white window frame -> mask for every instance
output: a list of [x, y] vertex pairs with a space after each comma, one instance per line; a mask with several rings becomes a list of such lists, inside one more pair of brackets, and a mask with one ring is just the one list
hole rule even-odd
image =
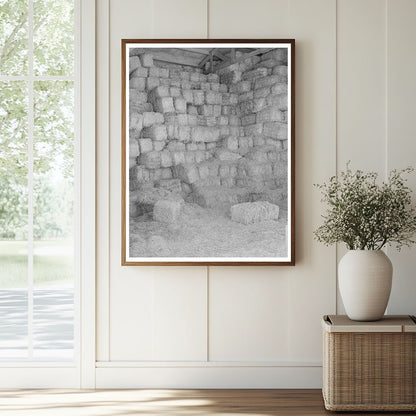
[[[28, 92], [28, 166], [28, 185], [29, 189], [28, 206], [29, 227], [28, 266], [29, 281], [28, 286], [28, 329], [29, 335], [33, 330], [33, 126], [33, 86], [35, 81], [50, 80], [73, 81], [75, 89], [75, 182], [79, 185], [75, 186], [75, 229], [76, 250], [74, 252], [75, 262], [74, 285], [75, 302], [74, 339], [74, 358], [73, 362], [32, 361], [27, 359], [20, 361], [0, 361], [0, 388], [51, 388], [55, 387], [66, 388], [95, 388], [95, 382], [95, 0], [75, 0], [75, 67], [74, 76], [33, 76], [33, 0], [29, 0], [29, 23], [28, 76], [0, 76], [1, 81], [27, 81], [29, 85]], [[29, 359], [33, 351], [32, 340], [29, 336]]]

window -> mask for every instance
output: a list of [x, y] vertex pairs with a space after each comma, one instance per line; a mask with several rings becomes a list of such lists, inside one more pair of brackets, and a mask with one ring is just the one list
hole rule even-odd
[[0, 0], [0, 317], [0, 360], [27, 360], [72, 361], [74, 357], [75, 299], [77, 275], [76, 260], [78, 203], [77, 156], [77, 93], [75, 23], [75, 0]]

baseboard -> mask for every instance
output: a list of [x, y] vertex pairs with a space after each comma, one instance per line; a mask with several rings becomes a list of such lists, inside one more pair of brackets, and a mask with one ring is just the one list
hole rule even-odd
[[80, 380], [78, 368], [28, 367], [3, 367], [0, 372], [0, 389], [8, 389], [53, 388], [79, 388]]
[[322, 368], [318, 366], [275, 366], [271, 367], [259, 366], [220, 366], [192, 367], [188, 366], [180, 367], [147, 366], [143, 362], [143, 367], [102, 367], [96, 368], [96, 388], [178, 388], [182, 389], [241, 388], [322, 388]]

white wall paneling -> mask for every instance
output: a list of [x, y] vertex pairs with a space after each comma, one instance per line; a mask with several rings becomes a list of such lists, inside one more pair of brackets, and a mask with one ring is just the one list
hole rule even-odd
[[[388, 98], [387, 105], [388, 112], [387, 125], [387, 166], [388, 170], [395, 168], [404, 168], [408, 166], [416, 167], [416, 107], [414, 101], [416, 94], [416, 48], [415, 44], [416, 36], [416, 27], [414, 23], [416, 15], [416, 2], [411, 0], [400, 0], [396, 1], [390, 0], [387, 6], [387, 68], [388, 72], [387, 81], [387, 94]], [[394, 277], [391, 297], [388, 309], [389, 313], [416, 313], [416, 280], [415, 276], [416, 264], [416, 249], [403, 249], [401, 253], [389, 248], [389, 255], [392, 260], [394, 268]], [[416, 192], [416, 173], [413, 173], [407, 184]]]
[[[248, 0], [106, 0], [98, 2], [97, 99], [98, 105], [97, 134], [98, 175], [97, 352], [96, 386], [104, 387], [319, 387], [321, 383], [321, 342], [320, 319], [323, 314], [337, 312], [336, 266], [338, 253], [335, 247], [328, 248], [314, 241], [311, 234], [321, 220], [322, 208], [319, 193], [312, 184], [324, 181], [351, 160], [354, 168], [374, 169], [384, 176], [388, 169], [416, 163], [414, 108], [416, 59], [412, 40], [416, 38], [412, 17], [416, 15], [415, 2], [411, 0], [260, 0], [255, 2]], [[121, 60], [120, 40], [124, 38], [296, 38], [296, 267], [288, 267], [120, 267], [121, 214], [120, 143]], [[416, 313], [414, 299], [416, 284], [412, 272], [416, 267], [414, 250], [396, 254], [390, 251], [396, 270], [390, 313]], [[415, 190], [416, 182], [414, 177], [411, 184]]]
[[[337, 5], [337, 167], [338, 171], [344, 170], [349, 160], [353, 169], [367, 169], [379, 172], [381, 177], [385, 177], [386, 142], [386, 2], [377, 0], [338, 0]], [[337, 263], [346, 251], [344, 245], [339, 245]], [[345, 313], [341, 298], [338, 293], [338, 313]]]

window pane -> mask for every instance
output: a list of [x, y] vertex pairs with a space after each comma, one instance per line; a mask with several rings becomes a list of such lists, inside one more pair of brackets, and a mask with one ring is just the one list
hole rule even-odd
[[34, 69], [36, 75], [73, 75], [74, 71], [74, 0], [34, 0]]
[[0, 271], [0, 358], [23, 358], [27, 356], [27, 326], [28, 322], [27, 301], [27, 291], [22, 288], [27, 288], [28, 274], [28, 262], [27, 255], [28, 251], [27, 236], [28, 195], [27, 180], [28, 168], [27, 145], [27, 87], [26, 82], [0, 82]]
[[[0, 360], [9, 359], [20, 359], [27, 358], [28, 354], [27, 346], [28, 342], [28, 294], [26, 289], [20, 289], [14, 288], [12, 289], [0, 290], [0, 313], [2, 317], [0, 324]], [[16, 264], [11, 267], [17, 268]], [[0, 242], [1, 246], [4, 242]]]
[[54, 286], [55, 287], [35, 288], [34, 293], [34, 358], [46, 359], [72, 360], [73, 356], [74, 340], [74, 291], [72, 287]]
[[73, 171], [74, 153], [74, 86], [72, 82], [60, 81], [37, 81], [34, 86], [34, 238], [34, 358], [47, 358], [72, 359], [74, 332], [74, 280], [73, 220], [74, 212], [74, 175]]
[[28, 13], [27, 15], [28, 4], [27, 0], [0, 0], [0, 75], [27, 75], [27, 69], [28, 65], [27, 61], [28, 39]]

